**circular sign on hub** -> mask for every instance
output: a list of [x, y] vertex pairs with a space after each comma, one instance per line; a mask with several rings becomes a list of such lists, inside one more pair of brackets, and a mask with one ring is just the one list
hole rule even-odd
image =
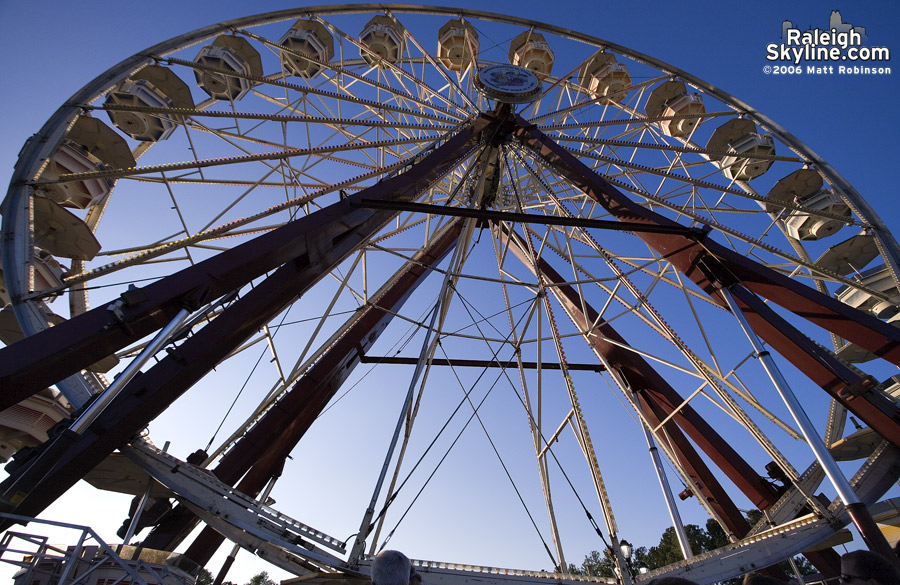
[[484, 96], [495, 101], [506, 103], [517, 104], [529, 103], [535, 100], [541, 91], [541, 83], [535, 74], [528, 70], [517, 66], [501, 64], [489, 66], [482, 69], [477, 73], [474, 82], [476, 89]]

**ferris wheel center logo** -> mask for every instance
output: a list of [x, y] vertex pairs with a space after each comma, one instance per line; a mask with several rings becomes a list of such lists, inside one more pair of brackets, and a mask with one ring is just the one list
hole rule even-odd
[[865, 28], [844, 21], [840, 12], [836, 10], [831, 12], [826, 29], [819, 28], [799, 29], [789, 20], [782, 21], [781, 43], [766, 44], [766, 60], [779, 63], [764, 66], [763, 70], [765, 74], [822, 75], [836, 74], [845, 75], [891, 75], [891, 68], [885, 64], [890, 60], [890, 48], [883, 46], [867, 46], [868, 36]]
[[478, 91], [487, 97], [496, 101], [508, 103], [527, 103], [533, 101], [539, 94], [541, 90], [541, 82], [533, 72], [527, 69], [511, 65], [493, 65], [481, 69], [477, 74], [474, 82]]

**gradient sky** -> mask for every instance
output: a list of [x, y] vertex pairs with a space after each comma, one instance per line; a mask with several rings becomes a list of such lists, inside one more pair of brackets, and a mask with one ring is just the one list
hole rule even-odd
[[[634, 2], [499, 0], [491, 2], [452, 1], [420, 3], [474, 8], [518, 15], [585, 32], [654, 56], [725, 90], [782, 125], [833, 166], [871, 203], [888, 227], [900, 226], [896, 183], [900, 120], [900, 4], [890, 1], [833, 4], [817, 2]], [[0, 0], [0, 77], [3, 81], [3, 108], [0, 117], [0, 177], [9, 177], [21, 146], [61, 104], [87, 82], [121, 60], [163, 40], [200, 27], [249, 14], [296, 7], [298, 3], [269, 0], [204, 2], [160, 0], [150, 3], [127, 1], [87, 1], [77, 3], [55, 0], [36, 2]], [[800, 28], [827, 26], [828, 16], [833, 9], [840, 10], [846, 22], [866, 27], [870, 46], [886, 46], [895, 54], [889, 63], [892, 75], [766, 75], [766, 44], [780, 41], [782, 22], [789, 19]], [[242, 583], [263, 566], [244, 555], [229, 579]], [[90, 514], [62, 520], [91, 523]], [[117, 527], [121, 517], [103, 520], [106, 526]], [[651, 545], [656, 541], [646, 537], [640, 544]], [[70, 498], [91, 497], [89, 491]]]

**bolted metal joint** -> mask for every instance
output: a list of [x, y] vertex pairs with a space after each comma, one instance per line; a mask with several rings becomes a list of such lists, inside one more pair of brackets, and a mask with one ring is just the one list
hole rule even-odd
[[706, 254], [695, 260], [695, 265], [709, 282], [717, 289], [729, 288], [740, 283], [739, 279], [725, 267], [719, 259], [710, 254]]

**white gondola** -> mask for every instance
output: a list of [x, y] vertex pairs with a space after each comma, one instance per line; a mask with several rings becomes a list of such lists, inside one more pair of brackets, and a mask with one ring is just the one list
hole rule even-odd
[[[188, 86], [167, 67], [152, 65], [142, 69], [129, 79], [124, 81], [107, 95], [106, 106], [125, 106], [168, 109], [175, 108], [192, 108], [194, 104]], [[108, 112], [112, 123], [135, 140], [153, 142], [163, 140], [169, 137], [183, 120], [181, 116], [166, 113], [111, 109]]]
[[725, 156], [721, 162], [725, 176], [737, 180], [749, 180], [764, 174], [772, 164], [771, 159], [759, 159], [749, 158], [745, 155], [760, 155], [771, 156], [775, 154], [774, 141], [769, 134], [749, 133], [734, 141], [729, 143], [729, 153], [733, 151], [734, 155]]
[[376, 15], [365, 26], [359, 37], [360, 42], [364, 44], [367, 48], [360, 48], [360, 55], [370, 66], [377, 67], [384, 61], [391, 63], [398, 63], [401, 57], [404, 45], [405, 29], [391, 18], [383, 15]]
[[878, 249], [874, 237], [866, 232], [862, 232], [831, 247], [815, 261], [816, 266], [840, 275], [845, 275], [860, 271], [878, 256]]
[[473, 62], [473, 55], [476, 60], [479, 48], [478, 35], [473, 26], [458, 19], [452, 19], [443, 25], [438, 31], [437, 58], [447, 69], [458, 72], [467, 69]]
[[868, 311], [882, 319], [887, 319], [896, 315], [900, 309], [900, 293], [889, 269], [886, 265], [880, 265], [861, 272], [857, 279], [861, 285], [888, 298], [884, 299], [865, 290], [850, 287], [845, 285], [838, 290], [835, 295], [837, 299], [855, 308]]
[[645, 111], [648, 116], [653, 118], [660, 117], [659, 126], [664, 134], [672, 137], [681, 138], [689, 136], [699, 124], [705, 111], [702, 96], [697, 93], [688, 93], [684, 81], [673, 81], [669, 80], [659, 85], [650, 93], [645, 106]]
[[53, 154], [49, 163], [39, 179], [48, 183], [39, 183], [36, 190], [63, 206], [81, 209], [85, 209], [96, 203], [110, 191], [111, 182], [104, 178], [90, 178], [59, 182], [55, 182], [65, 175], [96, 172], [104, 168], [100, 160], [84, 147], [69, 140], [64, 140]]
[[752, 121], [744, 119], [734, 119], [727, 122], [715, 130], [707, 144], [707, 149], [711, 151], [710, 158], [718, 161], [724, 175], [731, 180], [748, 181], [760, 176], [768, 171], [774, 161], [770, 158], [754, 158], [754, 156], [762, 156], [769, 157], [775, 154], [774, 140], [770, 135], [758, 132], [756, 126]]
[[[849, 206], [824, 187], [824, 183], [820, 175], [813, 169], [799, 169], [777, 181], [766, 197], [765, 209], [772, 214], [782, 215], [785, 231], [790, 237], [805, 241], [817, 240], [832, 235], [838, 231], [849, 221], [851, 213]], [[861, 264], [861, 258], [855, 258], [857, 251], [838, 249], [827, 258], [822, 259], [835, 271], [844, 274], [864, 267], [873, 256]], [[785, 202], [804, 208], [789, 210], [778, 202]], [[854, 256], [846, 258], [846, 262], [840, 262], [840, 258], [852, 252]], [[865, 257], [871, 255], [872, 245], [866, 247]], [[864, 243], [861, 239], [851, 247], [860, 248]], [[836, 217], [825, 217], [818, 213], [827, 213]], [[846, 270], [846, 266], [854, 267]]]
[[531, 70], [541, 81], [550, 75], [554, 61], [554, 54], [542, 34], [529, 31], [524, 31], [515, 37], [510, 44], [508, 57], [511, 64]]
[[[283, 35], [279, 41], [287, 50], [280, 51], [281, 62], [286, 72], [298, 77], [309, 78], [316, 76], [325, 68], [321, 62], [329, 62], [334, 56], [334, 43], [333, 38], [325, 26], [318, 21], [300, 19]], [[316, 60], [315, 62], [298, 54], [308, 55]]]
[[77, 216], [53, 201], [44, 197], [33, 197], [35, 245], [56, 256], [81, 260], [92, 260], [102, 247], [86, 223]]
[[226, 71], [237, 75], [215, 71], [195, 70], [195, 76], [198, 84], [207, 94], [216, 99], [237, 101], [249, 92], [253, 82], [244, 76], [261, 76], [263, 71], [259, 53], [242, 37], [223, 35], [216, 38], [212, 45], [204, 46], [193, 61], [202, 66]]
[[617, 62], [615, 56], [609, 53], [599, 53], [590, 59], [583, 67], [579, 76], [579, 82], [593, 94], [599, 97], [606, 97], [610, 100], [623, 103], [627, 97], [631, 82], [630, 73], [624, 64]]
[[[800, 240], [817, 240], [834, 234], [847, 223], [843, 220], [816, 216], [800, 211], [793, 211], [785, 221], [785, 225], [789, 235]], [[830, 214], [845, 217], [850, 221], [851, 211], [848, 205], [842, 201], [829, 189], [822, 189], [798, 201], [806, 209], [810, 211], [826, 212]]]
[[69, 416], [69, 405], [57, 390], [46, 389], [0, 412], [0, 462], [6, 462], [18, 451], [23, 448], [35, 446], [48, 440], [48, 431], [58, 422]]

